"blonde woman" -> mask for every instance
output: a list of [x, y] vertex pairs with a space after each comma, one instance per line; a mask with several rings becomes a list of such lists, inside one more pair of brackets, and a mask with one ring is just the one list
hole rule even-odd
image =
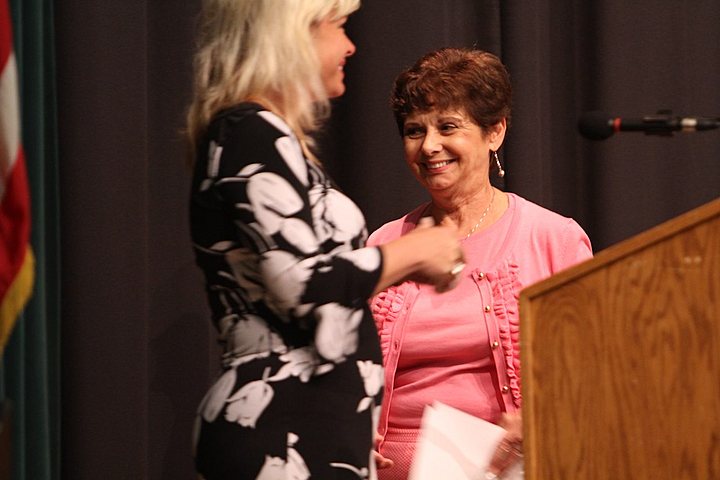
[[441, 291], [449, 289], [463, 268], [463, 254], [454, 227], [425, 225], [406, 236], [378, 247], [364, 247], [367, 234], [364, 218], [357, 206], [337, 189], [315, 156], [311, 135], [328, 115], [329, 99], [345, 93], [343, 66], [356, 49], [343, 28], [346, 18], [359, 7], [359, 0], [206, 0], [195, 61], [195, 91], [188, 115], [188, 132], [195, 158], [190, 208], [192, 238], [197, 264], [204, 274], [208, 302], [223, 350], [220, 374], [199, 406], [195, 444], [196, 468], [205, 480], [230, 479], [376, 478], [372, 450], [374, 425], [382, 400], [382, 358], [367, 301], [374, 294], [407, 278], [421, 279]]

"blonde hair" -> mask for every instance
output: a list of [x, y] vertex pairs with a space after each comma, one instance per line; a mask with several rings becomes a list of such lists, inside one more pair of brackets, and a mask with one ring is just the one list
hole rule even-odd
[[312, 27], [327, 17], [333, 20], [349, 15], [360, 7], [360, 0], [204, 0], [196, 53], [194, 59], [194, 92], [187, 116], [187, 135], [191, 145], [191, 153], [214, 115], [219, 111], [244, 101], [256, 100], [283, 117], [293, 130], [302, 137], [316, 129], [329, 113], [329, 102], [320, 77], [320, 67], [313, 42]]

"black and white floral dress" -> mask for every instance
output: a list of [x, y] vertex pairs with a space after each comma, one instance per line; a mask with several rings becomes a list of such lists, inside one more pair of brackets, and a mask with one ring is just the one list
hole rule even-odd
[[372, 442], [381, 401], [383, 379], [382, 358], [367, 301], [379, 278], [382, 261], [379, 249], [364, 246], [367, 234], [364, 218], [357, 206], [337, 189], [322, 169], [306, 158], [296, 137], [281, 118], [255, 104], [243, 104], [220, 113], [212, 122], [197, 156], [191, 195], [191, 229], [196, 261], [205, 276], [207, 297], [223, 349], [221, 373], [199, 406], [195, 445], [197, 471], [206, 479], [321, 479], [375, 479], [375, 468], [371, 456]]

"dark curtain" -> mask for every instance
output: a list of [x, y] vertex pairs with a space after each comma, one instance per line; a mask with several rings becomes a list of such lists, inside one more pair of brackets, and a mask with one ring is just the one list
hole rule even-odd
[[12, 451], [11, 470], [13, 480], [48, 480], [60, 478], [60, 323], [58, 168], [56, 128], [54, 61], [54, 32], [52, 20], [52, 3], [47, 0], [11, 1], [15, 53], [17, 60], [22, 120], [21, 126], [31, 198], [31, 245], [36, 258], [34, 287], [32, 297], [16, 324], [3, 358], [2, 381], [6, 396], [12, 403]]
[[[200, 0], [56, 2], [62, 246], [62, 472], [65, 479], [193, 479], [190, 436], [194, 411], [217, 366], [217, 351], [203, 297], [201, 279], [192, 262], [187, 223], [188, 174], [180, 132], [190, 88], [190, 58], [195, 14]], [[632, 118], [669, 108], [678, 115], [718, 117], [720, 104], [717, 80], [720, 76], [720, 3], [713, 1], [604, 0], [600, 1], [366, 0], [347, 27], [359, 50], [346, 66], [348, 93], [336, 102], [333, 120], [321, 137], [322, 157], [338, 183], [364, 209], [371, 229], [405, 212], [426, 198], [404, 167], [398, 134], [386, 102], [394, 75], [426, 51], [443, 46], [477, 46], [500, 55], [509, 68], [515, 89], [513, 120], [501, 157], [508, 173], [501, 187], [576, 219], [585, 227], [598, 251], [717, 197], [720, 190], [720, 130], [660, 137], [625, 132], [598, 143], [579, 137], [575, 123], [582, 112], [597, 109]]]
[[720, 195], [720, 131], [679, 133], [671, 137], [646, 136], [640, 133], [621, 133], [601, 142], [586, 140], [577, 133], [577, 119], [584, 111], [601, 110], [613, 116], [640, 117], [670, 108], [676, 115], [715, 117], [720, 116], [720, 29], [717, 24], [720, 3], [713, 1], [639, 1], [605, 0], [594, 2], [563, 0], [510, 1], [466, 0], [377, 2], [368, 0], [349, 23], [358, 51], [348, 64], [348, 93], [338, 102], [337, 115], [326, 142], [331, 143], [328, 162], [337, 180], [365, 210], [371, 228], [404, 213], [426, 196], [412, 181], [402, 158], [400, 139], [386, 103], [394, 76], [428, 50], [444, 46], [475, 46], [500, 55], [510, 72], [514, 90], [513, 119], [500, 157], [507, 166], [504, 188], [575, 219], [589, 232], [596, 252], [711, 200]]

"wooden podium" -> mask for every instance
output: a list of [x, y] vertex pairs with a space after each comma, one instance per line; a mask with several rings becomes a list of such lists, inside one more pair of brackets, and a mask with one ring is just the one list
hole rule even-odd
[[525, 467], [525, 480], [601, 480], [720, 479], [720, 198], [596, 254], [595, 258], [523, 290], [520, 297]]

